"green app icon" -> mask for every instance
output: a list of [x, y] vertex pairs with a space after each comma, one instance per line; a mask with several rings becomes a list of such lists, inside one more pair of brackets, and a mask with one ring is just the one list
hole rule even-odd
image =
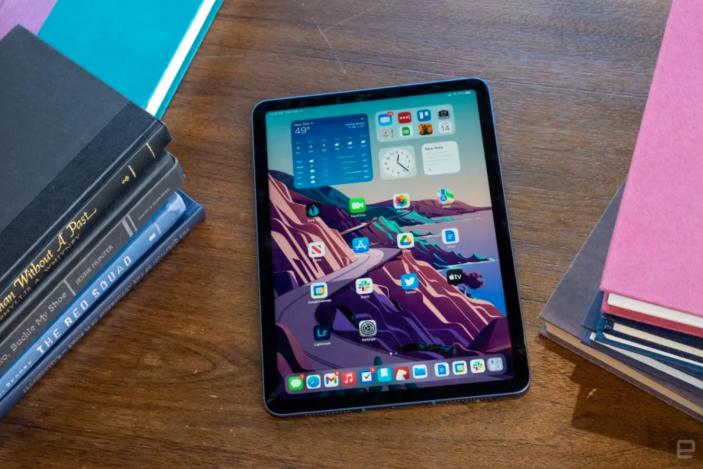
[[411, 131], [410, 127], [403, 127], [401, 128], [402, 136], [406, 137], [411, 135]]
[[292, 392], [302, 391], [304, 384], [302, 377], [295, 375], [297, 376], [289, 376], [287, 380], [288, 390]]
[[366, 203], [364, 198], [349, 198], [349, 212], [352, 214], [362, 214], [366, 212]]

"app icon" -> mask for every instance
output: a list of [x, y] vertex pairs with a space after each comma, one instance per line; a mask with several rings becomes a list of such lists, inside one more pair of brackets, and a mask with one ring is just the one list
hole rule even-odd
[[396, 367], [394, 371], [394, 379], [397, 381], [406, 381], [411, 378], [410, 377], [410, 372], [408, 367], [400, 366], [402, 367]]
[[313, 299], [322, 299], [327, 298], [328, 294], [328, 290], [326, 282], [317, 282], [310, 285], [310, 297]]
[[485, 371], [485, 363], [483, 359], [471, 359], [470, 364], [471, 372], [475, 374], [482, 373], [486, 372]]
[[459, 232], [457, 228], [446, 228], [441, 231], [441, 236], [443, 244], [455, 244], [459, 242]]
[[450, 204], [455, 201], [455, 196], [453, 192], [450, 190], [446, 188], [440, 188], [437, 195], [438, 195], [438, 199], [440, 203], [440, 204], [445, 205]]
[[369, 251], [370, 247], [370, 240], [366, 237], [357, 237], [352, 239], [351, 245], [354, 253], [365, 253]]
[[504, 370], [504, 363], [502, 357], [492, 357], [487, 359], [487, 368], [489, 372], [500, 372]]
[[428, 109], [421, 109], [417, 111], [417, 118], [419, 122], [425, 122], [431, 120], [431, 111]]
[[412, 120], [412, 116], [411, 112], [399, 112], [398, 115], [398, 123], [402, 124], [406, 124], [411, 122]]
[[359, 333], [361, 337], [372, 337], [376, 336], [377, 332], [377, 326], [375, 320], [363, 320], [359, 322], [358, 327]]
[[373, 280], [370, 278], [361, 278], [356, 280], [355, 285], [357, 294], [362, 295], [370, 295], [373, 291]]
[[303, 390], [304, 384], [302, 375], [296, 375], [287, 377], [287, 386], [289, 391], [293, 392], [297, 392]]
[[307, 244], [308, 256], [312, 258], [320, 258], [325, 256], [326, 251], [324, 242], [320, 241], [315, 241]]
[[330, 339], [331, 335], [331, 330], [329, 326], [325, 325], [316, 325], [313, 329], [313, 336], [315, 341], [326, 341]]
[[414, 247], [414, 237], [413, 233], [408, 232], [408, 233], [403, 232], [397, 234], [397, 247], [401, 249], [406, 249]]
[[464, 273], [462, 269], [448, 269], [446, 273], [447, 282], [452, 285], [456, 285], [460, 284], [464, 282]]
[[314, 202], [306, 204], [306, 213], [307, 217], [311, 218], [318, 217], [320, 214], [321, 210], [321, 206], [318, 202]]
[[438, 111], [438, 115], [439, 119], [449, 119], [450, 117], [450, 111], [447, 109], [441, 109]]
[[316, 374], [312, 374], [314, 375], [310, 375], [306, 376], [306, 387], [309, 389], [317, 389], [321, 387], [321, 379], [320, 375]]
[[434, 367], [435, 375], [438, 377], [444, 377], [448, 376], [450, 372], [448, 363], [446, 362], [438, 362], [440, 363], [435, 363]]
[[339, 373], [337, 372], [330, 372], [324, 374], [323, 379], [324, 387], [327, 388], [331, 388], [338, 387], [339, 385]]
[[352, 214], [362, 214], [366, 212], [366, 202], [364, 198], [349, 198], [349, 212]]
[[453, 375], [464, 375], [468, 373], [467, 362], [463, 360], [459, 360], [461, 361], [454, 361], [452, 364]]
[[426, 365], [424, 364], [417, 364], [412, 367], [413, 378], [418, 379], [423, 379], [428, 377], [428, 369]]
[[419, 288], [419, 279], [417, 273], [406, 273], [402, 274], [400, 279], [402, 290], [413, 290]]
[[347, 386], [352, 386], [357, 384], [357, 373], [354, 371], [343, 371], [342, 374], [342, 385]]
[[393, 195], [393, 207], [396, 209], [405, 209], [409, 208], [410, 204], [410, 199], [409, 194], [405, 193], [401, 193]]
[[384, 383], [392, 381], [392, 369], [388, 367], [380, 367], [377, 371], [377, 379], [379, 383]]
[[408, 126], [401, 126], [400, 129], [400, 133], [402, 137], [411, 137], [413, 136], [412, 131], [412, 127]]
[[379, 166], [381, 178], [385, 180], [416, 177], [418, 169], [414, 147], [408, 145], [399, 147], [383, 148], [379, 150]]
[[431, 123], [422, 123], [418, 125], [418, 131], [419, 135], [432, 135], [433, 133], [433, 128]]
[[392, 119], [393, 113], [389, 111], [384, 113], [380, 113], [378, 116], [378, 124], [381, 126], [387, 126], [392, 124]]
[[389, 140], [393, 139], [394, 136], [393, 129], [389, 127], [385, 127], [380, 129], [380, 135], [379, 139], [382, 140]]
[[439, 124], [439, 133], [442, 134], [448, 134], [452, 132], [453, 130], [452, 124], [450, 120], [446, 120], [444, 121], [440, 121]]
[[361, 370], [359, 374], [360, 376], [360, 382], [363, 384], [368, 384], [373, 383], [374, 379], [374, 374], [372, 370], [366, 369], [365, 370]]

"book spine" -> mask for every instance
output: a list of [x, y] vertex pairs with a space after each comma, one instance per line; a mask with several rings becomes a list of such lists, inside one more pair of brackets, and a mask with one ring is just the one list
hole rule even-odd
[[176, 224], [185, 211], [185, 204], [182, 198], [177, 194], [173, 194], [151, 221], [148, 227], [134, 237], [126, 248], [115, 258], [106, 267], [73, 301], [64, 308], [52, 325], [34, 342], [32, 346], [24, 351], [15, 362], [0, 378], [0, 399], [4, 396], [24, 375], [33, 366], [40, 361], [43, 357], [90, 309], [97, 302], [119, 281], [123, 278], [146, 253], [153, 246], [161, 239], [168, 230]]
[[103, 228], [97, 229], [86, 242], [87, 255], [77, 249], [65, 262], [66, 268], [59, 267], [33, 295], [40, 297], [35, 301], [29, 300], [15, 311], [16, 321], [7, 323], [7, 331], [0, 325], [0, 374], [9, 367], [13, 359], [32, 343], [35, 336], [40, 334], [55, 318], [61, 310], [61, 306], [69, 303], [90, 279], [94, 277], [107, 262], [128, 243], [129, 239], [137, 232], [179, 186], [184, 178], [180, 167], [172, 163], [165, 175], [157, 174], [146, 179], [143, 184], [152, 185], [143, 195], [136, 194], [124, 202], [125, 207], [118, 209], [119, 214], [102, 222]]
[[83, 203], [79, 203], [77, 209], [63, 225], [59, 227], [58, 231], [43, 237], [44, 239], [23, 257], [19, 269], [13, 269], [16, 274], [0, 285], [0, 323], [7, 318], [16, 307], [41, 280], [79, 242], [80, 238], [89, 232], [117, 198], [131, 188], [149, 166], [163, 154], [163, 149], [171, 138], [164, 125], [158, 122], [157, 128], [133, 153], [125, 162], [108, 177], [104, 184]]
[[19, 383], [0, 400], [0, 419], [4, 416], [44, 375], [49, 370], [111, 309], [130, 291], [134, 288], [153, 267], [196, 226], [204, 219], [204, 212], [200, 207], [196, 212], [185, 220], [144, 259], [116, 288], [89, 312], [81, 323], [67, 334], [44, 358], [41, 362], [27, 373]]

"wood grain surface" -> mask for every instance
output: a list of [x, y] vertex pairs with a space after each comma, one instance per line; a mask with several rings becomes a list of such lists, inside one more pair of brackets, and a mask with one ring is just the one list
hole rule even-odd
[[[662, 0], [491, 0], [471, 1], [367, 0], [245, 1], [226, 0], [164, 119], [175, 137], [170, 149], [180, 159], [188, 177], [185, 189], [207, 207], [208, 219], [180, 245], [0, 422], [0, 467], [287, 467], [320, 466], [571, 467], [580, 466], [642, 467], [700, 466], [703, 456], [703, 429], [700, 423], [537, 335], [541, 309], [608, 201], [626, 175], [670, 3]], [[532, 387], [523, 398], [480, 403], [425, 406], [312, 418], [280, 419], [269, 416], [262, 405], [251, 162], [250, 109], [260, 99], [455, 77], [476, 76], [486, 79], [492, 87], [533, 375]], [[675, 454], [677, 439], [695, 440], [698, 447], [694, 459], [680, 460]]]

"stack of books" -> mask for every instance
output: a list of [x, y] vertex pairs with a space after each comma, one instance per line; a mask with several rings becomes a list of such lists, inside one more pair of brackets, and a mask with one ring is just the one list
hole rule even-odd
[[181, 239], [204, 218], [203, 208], [179, 189], [185, 179], [177, 160], [165, 149], [171, 138], [164, 124], [21, 26], [17, 26], [0, 41], [0, 129], [2, 180], [0, 187], [0, 364], [0, 416], [13, 406], [27, 390]]
[[703, 88], [699, 85], [703, 68], [703, 28], [703, 3], [691, 0], [675, 0], [672, 6], [626, 184], [613, 199], [542, 312], [544, 334], [697, 418], [703, 421], [703, 289], [699, 283], [703, 273], [703, 206], [700, 195], [700, 185], [703, 181], [703, 161], [700, 154], [703, 143]]

